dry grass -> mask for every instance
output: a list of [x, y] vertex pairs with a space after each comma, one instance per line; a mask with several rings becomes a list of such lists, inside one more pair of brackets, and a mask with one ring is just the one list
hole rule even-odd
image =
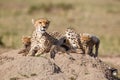
[[[29, 0], [13, 0], [12, 2], [9, 0], [1, 0], [0, 3], [1, 7], [0, 8], [0, 45], [4, 45], [7, 48], [20, 48], [22, 44], [21, 41], [21, 37], [24, 35], [31, 35], [31, 34], [34, 29], [32, 23], [31, 25], [31, 20], [32, 18], [45, 17], [51, 20], [51, 22], [50, 27], [48, 31], [51, 31], [56, 30], [60, 32], [64, 32], [64, 29], [70, 26], [75, 28], [77, 31], [78, 32], [82, 33], [83, 32], [87, 32], [99, 36], [101, 41], [100, 50], [101, 55], [120, 55], [120, 33], [119, 35], [120, 27], [120, 0], [111, 0], [107, 1], [103, 0], [75, 0], [77, 1], [71, 0], [54, 0], [50, 1], [46, 0], [35, 0], [37, 1]], [[51, 9], [49, 10], [46, 12], [47, 9]]]

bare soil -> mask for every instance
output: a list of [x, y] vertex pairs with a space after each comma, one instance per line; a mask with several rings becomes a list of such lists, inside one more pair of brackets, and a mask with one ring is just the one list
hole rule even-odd
[[[107, 57], [101, 58], [94, 58], [87, 55], [71, 53], [72, 57], [76, 60], [73, 60], [69, 59], [67, 55], [63, 53], [64, 54], [56, 54], [56, 56], [54, 60], [50, 59], [49, 57], [49, 53], [44, 54], [39, 57], [23, 56], [21, 54], [17, 54], [18, 50], [11, 50], [13, 51], [6, 52], [1, 54], [0, 57], [0, 80], [119, 80], [118, 78], [114, 78], [110, 75], [107, 75], [107, 78], [106, 75], [106, 71], [109, 66], [109, 65], [104, 64], [107, 62], [115, 64], [116, 66], [120, 66], [119, 58], [105, 58]], [[107, 74], [109, 74], [108, 72]]]

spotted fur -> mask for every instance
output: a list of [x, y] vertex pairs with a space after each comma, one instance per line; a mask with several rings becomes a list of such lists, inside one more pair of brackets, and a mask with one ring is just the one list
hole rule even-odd
[[38, 55], [49, 52], [52, 45], [56, 44], [57, 40], [57, 39], [54, 38], [45, 31], [48, 29], [50, 22], [49, 20], [42, 18], [39, 19], [35, 20], [32, 20], [33, 24], [35, 28], [35, 30], [32, 35], [31, 41], [31, 45], [30, 54], [31, 55], [33, 56]]
[[65, 32], [66, 41], [66, 45], [70, 45], [69, 46], [72, 52], [80, 53], [84, 53], [84, 52], [81, 45], [80, 39], [80, 35], [78, 34], [77, 33], [74, 29], [75, 28], [67, 28]]
[[[86, 54], [88, 54], [92, 56], [93, 55], [96, 57], [98, 56], [98, 51], [100, 42], [99, 38], [93, 35], [86, 33], [82, 33], [84, 34], [80, 34], [80, 40], [84, 49]], [[93, 49], [95, 45], [95, 53], [93, 54]]]
[[23, 54], [23, 56], [26, 56], [28, 54], [31, 47], [31, 37], [29, 36], [26, 36], [22, 37], [22, 42], [24, 46], [23, 49], [18, 52], [18, 54]]

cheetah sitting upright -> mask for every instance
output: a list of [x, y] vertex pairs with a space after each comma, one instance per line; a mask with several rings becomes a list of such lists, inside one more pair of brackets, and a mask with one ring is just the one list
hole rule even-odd
[[[84, 34], [80, 34], [80, 40], [83, 47], [85, 51], [85, 53], [90, 55], [96, 57], [98, 56], [98, 52], [100, 41], [98, 37], [97, 39], [97, 37], [87, 33], [82, 33]], [[95, 54], [93, 54], [93, 48], [95, 45]]]
[[57, 43], [57, 39], [54, 38], [45, 31], [48, 29], [50, 22], [50, 21], [44, 18], [40, 18], [36, 20], [32, 20], [33, 26], [34, 24], [35, 29], [32, 35], [31, 42], [31, 44], [30, 55], [35, 56], [35, 55], [39, 55], [43, 53], [48, 53], [50, 50], [51, 46]]

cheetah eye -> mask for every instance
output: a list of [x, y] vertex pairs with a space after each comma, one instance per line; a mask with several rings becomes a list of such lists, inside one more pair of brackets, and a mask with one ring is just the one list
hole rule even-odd
[[46, 22], [46, 24], [49, 24], [49, 22]]
[[41, 24], [43, 22], [38, 22]]
[[46, 28], [46, 26], [43, 26], [43, 28]]
[[71, 39], [69, 36], [68, 39]]
[[70, 35], [70, 33], [67, 34]]

